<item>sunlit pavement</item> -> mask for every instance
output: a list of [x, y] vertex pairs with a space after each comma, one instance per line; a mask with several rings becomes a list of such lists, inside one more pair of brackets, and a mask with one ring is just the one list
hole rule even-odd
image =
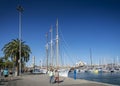
[[58, 83], [49, 84], [51, 83], [49, 83], [49, 79], [48, 75], [44, 74], [34, 75], [28, 74], [24, 74], [24, 75], [16, 77], [15, 77], [10, 78], [9, 76], [8, 80], [4, 81], [3, 80], [1, 85], [0, 83], [0, 86], [113, 86], [113, 85], [101, 83], [95, 82], [84, 80], [79, 79], [75, 80], [70, 78], [66, 78], [60, 77], [60, 81], [62, 82]]

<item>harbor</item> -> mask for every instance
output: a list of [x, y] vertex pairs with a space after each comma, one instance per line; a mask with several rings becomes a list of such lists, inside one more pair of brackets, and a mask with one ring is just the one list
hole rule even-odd
[[0, 17], [1, 21], [0, 28], [0, 86], [120, 86], [120, 26], [120, 0], [35, 0], [11, 0], [13, 1], [7, 0], [0, 0], [0, 8], [1, 12]]
[[[120, 81], [119, 83], [120, 79], [120, 73], [96, 73], [98, 74], [94, 73], [89, 73], [91, 72], [87, 73], [89, 72], [85, 73], [87, 72], [83, 72], [81, 73], [77, 73], [77, 74], [76, 78], [79, 79], [83, 79], [91, 81], [99, 82], [112, 84], [115, 85], [120, 85]], [[74, 78], [74, 74], [73, 73], [69, 73], [69, 75], [67, 75], [71, 78]]]

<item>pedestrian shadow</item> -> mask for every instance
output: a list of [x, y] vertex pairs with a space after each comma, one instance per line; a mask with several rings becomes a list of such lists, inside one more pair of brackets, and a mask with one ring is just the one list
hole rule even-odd
[[0, 86], [1, 84], [2, 83], [12, 81], [23, 80], [20, 78], [16, 78], [14, 79], [1, 79], [0, 82]]
[[7, 82], [9, 81], [5, 79], [1, 79], [0, 82]]
[[61, 81], [56, 81], [56, 83], [61, 83], [65, 81], [63, 80], [59, 80]]
[[[62, 86], [88, 86], [90, 85], [86, 85], [74, 84], [69, 84], [67, 85], [59, 85]], [[96, 86], [95, 84], [94, 86]]]
[[18, 78], [14, 79], [9, 80], [12, 81], [23, 80], [21, 78]]
[[6, 85], [4, 83], [0, 83], [0, 85]]
[[56, 83], [60, 83], [59, 84], [65, 81], [63, 80], [58, 80], [60, 81], [55, 81], [54, 84]]

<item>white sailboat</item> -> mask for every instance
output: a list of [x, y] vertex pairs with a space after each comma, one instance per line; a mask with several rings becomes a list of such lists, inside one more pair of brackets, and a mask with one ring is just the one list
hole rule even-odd
[[[57, 59], [56, 63], [57, 61], [57, 66], [59, 66], [59, 62], [58, 64], [59, 60], [58, 62], [59, 56], [59, 48], [58, 43], [59, 45], [59, 40], [58, 27], [58, 21], [57, 19], [56, 28], [56, 55]], [[68, 77], [69, 69], [67, 68], [59, 68], [58, 72], [59, 70], [59, 76], [66, 77]]]
[[[60, 57], [59, 53], [60, 55], [59, 50], [59, 40], [58, 27], [58, 21], [57, 19], [56, 26], [56, 34], [55, 43], [54, 44], [56, 45], [55, 48], [55, 52], [53, 53], [53, 41], [54, 43], [52, 36], [53, 38], [52, 33], [52, 27], [50, 31], [51, 35], [50, 33], [51, 37], [50, 44], [50, 49], [48, 49], [48, 46], [46, 50], [47, 51], [47, 55], [48, 54], [48, 50], [51, 50], [50, 51], [50, 61], [49, 59], [50, 63], [49, 62], [50, 66], [52, 66], [57, 69], [58, 69], [59, 75], [60, 76], [64, 77], [68, 77], [68, 75], [69, 69], [64, 68], [60, 66]], [[47, 62], [48, 62], [48, 55], [47, 56]], [[48, 44], [48, 43], [47, 42], [47, 44]], [[54, 58], [53, 59], [53, 57], [54, 57]], [[48, 66], [47, 65], [47, 67], [48, 67]], [[48, 63], [47, 63], [47, 64], [48, 64]]]

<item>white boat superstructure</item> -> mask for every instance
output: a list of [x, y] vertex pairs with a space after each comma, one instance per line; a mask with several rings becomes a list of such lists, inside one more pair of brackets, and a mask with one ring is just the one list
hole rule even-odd
[[40, 69], [40, 72], [44, 74], [48, 73], [47, 72], [47, 69], [42, 69], [44, 68]]
[[61, 69], [57, 70], [59, 71], [59, 76], [66, 77], [68, 77], [69, 69]]

